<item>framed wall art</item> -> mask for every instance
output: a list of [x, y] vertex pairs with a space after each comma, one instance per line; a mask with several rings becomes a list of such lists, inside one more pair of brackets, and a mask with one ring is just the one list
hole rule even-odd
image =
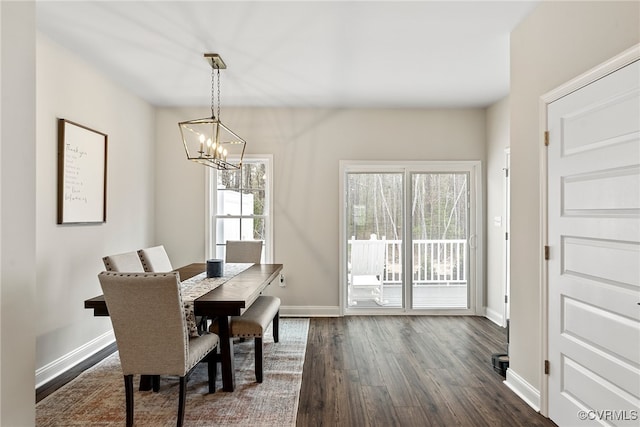
[[65, 119], [58, 119], [58, 199], [57, 224], [105, 223], [106, 219], [106, 183], [107, 161], [107, 135], [103, 133]]

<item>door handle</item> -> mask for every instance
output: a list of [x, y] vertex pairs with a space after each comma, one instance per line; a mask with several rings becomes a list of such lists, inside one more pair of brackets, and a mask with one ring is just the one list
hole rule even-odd
[[471, 235], [468, 240], [469, 244], [469, 247], [473, 249], [476, 249], [477, 237], [477, 235], [473, 234], [475, 235]]

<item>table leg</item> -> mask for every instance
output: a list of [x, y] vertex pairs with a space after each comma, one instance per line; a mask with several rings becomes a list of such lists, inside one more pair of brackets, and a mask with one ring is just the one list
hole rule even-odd
[[221, 360], [221, 370], [223, 386], [223, 391], [233, 391], [235, 387], [235, 378], [234, 355], [232, 338], [230, 337], [229, 322], [229, 316], [219, 316], [218, 319], [220, 344]]

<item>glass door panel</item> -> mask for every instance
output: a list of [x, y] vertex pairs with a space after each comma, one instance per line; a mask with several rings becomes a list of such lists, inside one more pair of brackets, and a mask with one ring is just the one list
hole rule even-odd
[[433, 173], [413, 172], [411, 176], [411, 201], [412, 279], [412, 309], [453, 309], [469, 307], [468, 265], [469, 211], [469, 173]]
[[375, 308], [390, 307], [397, 308], [403, 306], [403, 259], [402, 255], [404, 206], [403, 205], [403, 173], [352, 172], [346, 174], [346, 213], [345, 211], [347, 246], [347, 283], [348, 289], [347, 304], [348, 308]]

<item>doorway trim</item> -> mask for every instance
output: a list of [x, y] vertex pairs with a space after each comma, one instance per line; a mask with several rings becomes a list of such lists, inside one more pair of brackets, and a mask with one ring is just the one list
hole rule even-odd
[[504, 169], [505, 175], [503, 181], [503, 217], [505, 238], [504, 241], [503, 263], [502, 267], [503, 271], [503, 293], [505, 297], [503, 311], [503, 322], [502, 326], [506, 328], [510, 317], [510, 301], [511, 297], [510, 292], [510, 241], [511, 237], [510, 232], [510, 193], [511, 189], [510, 180], [510, 146], [504, 149]]
[[[548, 232], [548, 181], [547, 148], [544, 143], [545, 133], [548, 128], [547, 117], [549, 104], [610, 74], [640, 59], [640, 44], [637, 44], [618, 55], [589, 70], [540, 97], [539, 104], [539, 130], [540, 188], [540, 214], [541, 222], [540, 249], [544, 248], [548, 243], [549, 239]], [[541, 363], [539, 374], [541, 387], [540, 394], [540, 413], [548, 417], [548, 407], [549, 381], [544, 369], [544, 361], [549, 360], [549, 335], [548, 324], [549, 316], [548, 305], [549, 285], [547, 264], [544, 257], [540, 257], [541, 286], [540, 290], [541, 347]]]

